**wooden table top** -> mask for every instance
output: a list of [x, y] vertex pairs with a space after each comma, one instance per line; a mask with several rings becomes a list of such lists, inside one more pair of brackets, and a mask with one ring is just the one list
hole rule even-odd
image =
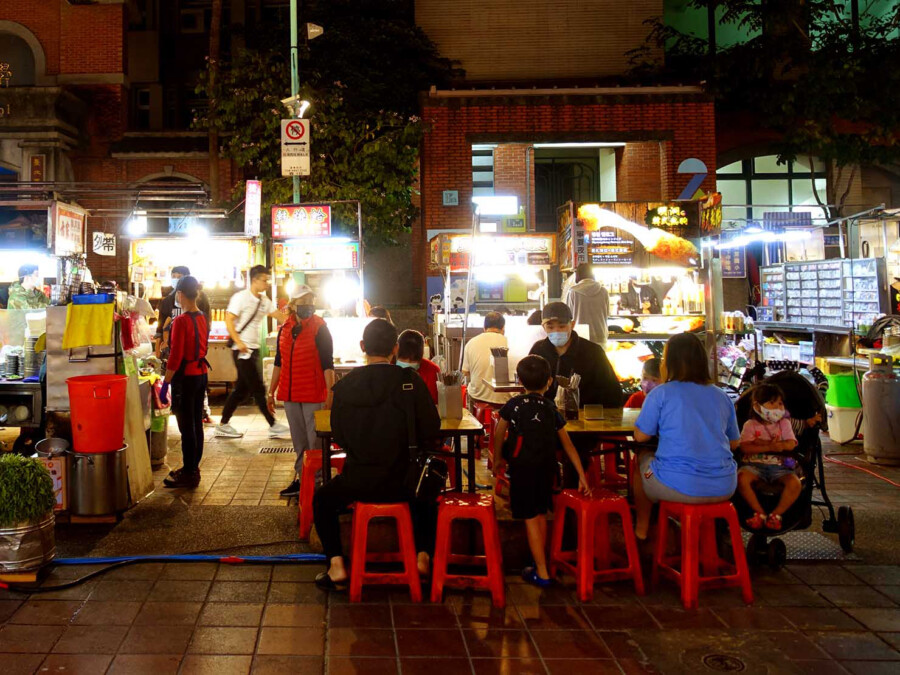
[[637, 418], [640, 413], [640, 409], [604, 408], [603, 419], [599, 420], [584, 420], [584, 409], [579, 411], [579, 419], [568, 421], [565, 428], [570, 434], [585, 433], [630, 433], [634, 431]]
[[[445, 433], [452, 432], [457, 432], [477, 434], [483, 433], [483, 425], [468, 411], [464, 409], [462, 419], [441, 419], [441, 431]], [[315, 422], [317, 435], [329, 435], [332, 433], [330, 416], [330, 410], [320, 410], [315, 412]]]

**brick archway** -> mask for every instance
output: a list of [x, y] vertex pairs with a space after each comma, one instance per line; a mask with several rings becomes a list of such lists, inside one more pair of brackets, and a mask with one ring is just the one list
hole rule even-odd
[[35, 84], [39, 86], [51, 86], [56, 84], [56, 78], [46, 74], [46, 57], [43, 46], [37, 37], [28, 28], [21, 24], [13, 21], [5, 20], [0, 20], [0, 34], [7, 34], [15, 36], [23, 40], [30, 48], [34, 58], [35, 78]]

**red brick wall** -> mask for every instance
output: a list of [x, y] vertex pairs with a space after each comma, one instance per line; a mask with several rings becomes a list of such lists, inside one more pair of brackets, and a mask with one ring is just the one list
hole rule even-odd
[[511, 143], [497, 146], [494, 151], [494, 192], [498, 195], [516, 195], [519, 199], [520, 206], [525, 206], [525, 202], [530, 194], [529, 204], [526, 211], [531, 217], [534, 212], [534, 157], [533, 150], [528, 150], [532, 144], [518, 143]]
[[[591, 96], [549, 98], [545, 97], [448, 99], [426, 98], [423, 102], [423, 119], [428, 126], [422, 149], [422, 224], [413, 231], [414, 275], [417, 284], [423, 285], [427, 256], [425, 232], [430, 229], [464, 228], [471, 225], [469, 203], [472, 193], [471, 144], [480, 142], [649, 141], [657, 148], [657, 166], [648, 168], [657, 180], [655, 194], [663, 198], [675, 198], [691, 177], [676, 174], [678, 163], [694, 156], [713, 168], [716, 163], [714, 104], [703, 95], [674, 96], [631, 96], [618, 98]], [[459, 207], [442, 207], [442, 190], [459, 190]], [[634, 184], [649, 189], [651, 180], [635, 175]], [[703, 185], [704, 189], [714, 188], [714, 174]], [[659, 153], [659, 141], [663, 141], [663, 151]]]
[[616, 153], [616, 193], [618, 201], [659, 201], [662, 197], [662, 180], [663, 174], [661, 161], [660, 142], [655, 141], [628, 143]]
[[31, 31], [42, 45], [46, 59], [46, 71], [48, 75], [72, 73], [124, 73], [124, 45], [125, 27], [124, 4], [71, 5], [65, 0], [3, 0], [0, 4], [0, 19], [20, 23]]

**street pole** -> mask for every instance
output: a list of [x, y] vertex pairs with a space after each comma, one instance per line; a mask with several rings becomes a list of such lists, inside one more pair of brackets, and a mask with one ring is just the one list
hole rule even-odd
[[[299, 93], [299, 58], [298, 35], [298, 0], [290, 0], [290, 37], [291, 41], [290, 50], [291, 86], [291, 94], [295, 101], [294, 108], [294, 116], [299, 117], [300, 106], [296, 103], [296, 98]], [[293, 204], [300, 204], [300, 177], [295, 174], [292, 178], [293, 186]]]

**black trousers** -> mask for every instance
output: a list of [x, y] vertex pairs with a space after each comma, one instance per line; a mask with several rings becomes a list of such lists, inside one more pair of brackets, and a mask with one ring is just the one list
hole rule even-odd
[[238, 406], [242, 404], [252, 395], [258, 407], [270, 426], [275, 423], [275, 419], [269, 411], [267, 405], [264, 380], [259, 365], [258, 350], [252, 350], [250, 357], [244, 359], [238, 358], [241, 353], [237, 350], [233, 350], [232, 354], [238, 374], [234, 389], [231, 392], [224, 405], [220, 424], [227, 424], [230, 420]]
[[433, 553], [434, 548], [437, 514], [437, 503], [426, 504], [409, 500], [409, 490], [401, 484], [363, 478], [356, 479], [342, 473], [317, 490], [313, 502], [314, 522], [326, 556], [329, 560], [334, 557], [343, 555], [340, 533], [339, 514], [354, 502], [378, 503], [409, 502], [417, 552]]
[[182, 440], [183, 465], [184, 471], [190, 473], [199, 469], [199, 464], [202, 458], [204, 438], [203, 419], [204, 413], [203, 406], [208, 377], [206, 374], [197, 376], [182, 376], [177, 383], [173, 383], [172, 403]]

